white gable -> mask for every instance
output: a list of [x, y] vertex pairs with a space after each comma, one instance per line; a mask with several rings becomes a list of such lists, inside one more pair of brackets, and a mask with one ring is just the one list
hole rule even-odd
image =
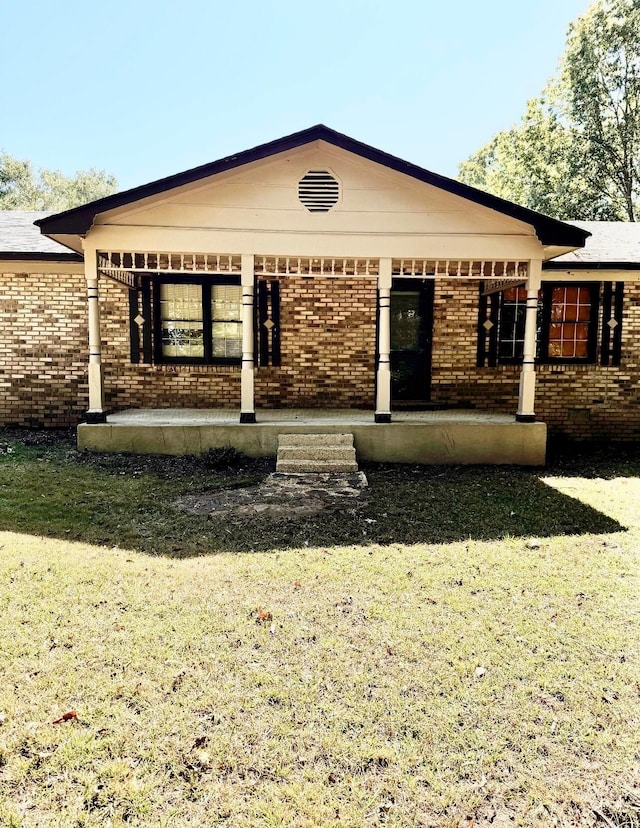
[[[457, 241], [460, 255], [503, 255], [491, 242], [510, 240], [510, 255], [541, 257], [541, 249], [532, 226], [320, 141], [162, 194], [98, 216], [91, 232], [104, 247], [111, 236], [113, 246], [118, 238], [127, 239], [127, 249], [133, 249], [133, 229], [142, 239], [168, 239], [171, 231], [183, 231], [191, 237], [191, 247], [207, 235], [207, 248], [228, 252], [378, 256], [456, 255]], [[339, 184], [338, 201], [328, 212], [310, 212], [299, 199], [298, 183], [310, 171], [327, 171]], [[469, 249], [469, 239], [478, 242], [476, 253]]]

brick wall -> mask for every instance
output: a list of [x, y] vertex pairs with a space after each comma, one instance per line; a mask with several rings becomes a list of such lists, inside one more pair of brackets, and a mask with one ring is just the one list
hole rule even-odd
[[[536, 367], [536, 414], [538, 419], [547, 423], [553, 433], [579, 438], [640, 439], [640, 283], [625, 283], [622, 340], [622, 362], [620, 366], [580, 365], [544, 365]], [[515, 414], [518, 402], [519, 366], [507, 365], [490, 368], [476, 368], [478, 296], [478, 282], [437, 281], [435, 286], [432, 393], [432, 401], [452, 405], [469, 406], [498, 413]], [[598, 338], [599, 343], [602, 320], [600, 315]]]
[[[376, 278], [339, 279], [280, 276], [281, 340], [281, 367], [260, 367], [255, 376], [255, 398], [257, 407], [360, 407], [373, 408], [376, 319]], [[103, 278], [100, 285], [101, 299], [101, 324], [106, 403], [111, 410], [133, 407], [212, 407], [240, 409], [240, 366], [131, 365], [130, 359], [127, 287]]]
[[255, 392], [257, 406], [278, 407], [375, 408], [375, 369], [377, 280], [373, 278], [341, 278], [280, 276], [281, 342], [281, 366], [277, 368], [260, 368], [256, 375]]
[[128, 287], [109, 279], [101, 277], [100, 288], [101, 331], [103, 346], [103, 360], [105, 384], [105, 404], [109, 410], [132, 408], [240, 408], [240, 366], [206, 366], [131, 364], [130, 359], [128, 295]]
[[[0, 424], [66, 426], [76, 424], [88, 406], [86, 301], [83, 275], [13, 273], [0, 275]], [[376, 279], [344, 279], [281, 277], [281, 368], [261, 368], [256, 374], [256, 400], [257, 406], [374, 407], [375, 313]], [[536, 411], [539, 419], [547, 422], [553, 431], [577, 437], [640, 438], [640, 284], [625, 284], [621, 366], [617, 367], [587, 366], [537, 366]], [[240, 368], [235, 366], [158, 366], [129, 364], [127, 288], [104, 278], [100, 284], [106, 396], [108, 408], [147, 407], [222, 407], [240, 409]], [[477, 281], [438, 281], [435, 286], [432, 397], [437, 402], [512, 414], [517, 410], [519, 367], [476, 368]]]
[[66, 426], [75, 425], [88, 406], [87, 364], [87, 337], [85, 284], [84, 275], [15, 273], [0, 273], [0, 424]]

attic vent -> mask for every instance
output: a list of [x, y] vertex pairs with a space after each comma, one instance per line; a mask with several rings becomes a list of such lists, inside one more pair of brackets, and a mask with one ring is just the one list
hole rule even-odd
[[327, 212], [336, 204], [339, 198], [339, 183], [327, 170], [311, 170], [298, 183], [298, 196], [301, 203], [312, 213]]

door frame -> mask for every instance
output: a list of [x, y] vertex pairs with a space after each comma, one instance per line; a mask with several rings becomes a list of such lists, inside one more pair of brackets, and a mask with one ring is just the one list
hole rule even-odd
[[400, 400], [394, 399], [393, 390], [393, 379], [391, 385], [391, 403], [402, 406], [414, 403], [418, 405], [429, 402], [431, 398], [433, 327], [435, 280], [415, 278], [396, 277], [392, 279], [391, 296], [396, 292], [419, 292], [420, 325], [419, 339], [424, 355], [415, 377], [424, 389], [424, 393], [420, 398], [412, 400]]

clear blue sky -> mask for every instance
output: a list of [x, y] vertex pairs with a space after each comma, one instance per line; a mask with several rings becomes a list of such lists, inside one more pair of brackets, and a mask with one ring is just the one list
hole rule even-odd
[[60, 0], [5, 0], [0, 11], [2, 51], [0, 94], [0, 150], [70, 174], [81, 168], [98, 167], [117, 175], [121, 188], [127, 188], [240, 151], [320, 122], [360, 140], [442, 174], [456, 176], [457, 165], [500, 130], [519, 120], [527, 99], [538, 94], [563, 53], [567, 25], [586, 10], [590, 0], [334, 0], [98, 0]]

